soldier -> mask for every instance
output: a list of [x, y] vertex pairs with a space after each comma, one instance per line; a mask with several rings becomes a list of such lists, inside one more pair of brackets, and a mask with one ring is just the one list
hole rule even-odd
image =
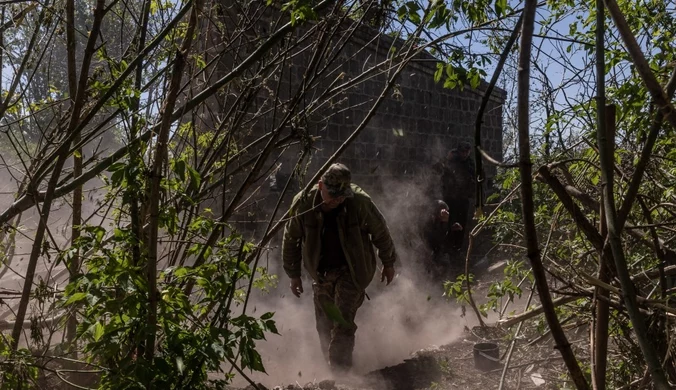
[[475, 190], [474, 186], [475, 176], [474, 167], [470, 158], [469, 159], [471, 147], [468, 143], [463, 142], [449, 152], [445, 161], [440, 164], [442, 195], [449, 208], [449, 227], [457, 223], [463, 228], [450, 231], [448, 243], [449, 250], [459, 252], [462, 248], [469, 215], [470, 201], [474, 196]]
[[432, 254], [432, 258], [435, 262], [439, 260], [439, 255], [448, 251], [446, 248], [450, 232], [462, 230], [462, 226], [458, 223], [451, 224], [449, 229], [449, 217], [450, 219], [449, 207], [443, 200], [435, 200], [426, 217], [422, 229], [422, 235], [428, 249]]
[[356, 329], [355, 316], [365, 297], [365, 290], [372, 280], [376, 269], [376, 260], [372, 244], [378, 249], [378, 255], [382, 263], [381, 282], [386, 280], [388, 286], [394, 278], [395, 248], [385, 220], [369, 196], [359, 187], [351, 183], [351, 173], [344, 164], [333, 164], [304, 198], [301, 192], [295, 196], [290, 212], [290, 218], [285, 227], [282, 246], [284, 269], [291, 280], [290, 287], [293, 294], [298, 297], [303, 293], [301, 277], [301, 261], [313, 281], [313, 293], [317, 331], [324, 356], [331, 367], [338, 374], [345, 373], [351, 368]]

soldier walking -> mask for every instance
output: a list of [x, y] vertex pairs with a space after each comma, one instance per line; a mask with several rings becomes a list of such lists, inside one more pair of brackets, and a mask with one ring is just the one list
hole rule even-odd
[[395, 248], [385, 220], [369, 196], [361, 188], [351, 183], [351, 172], [344, 164], [333, 164], [305, 197], [301, 192], [294, 197], [290, 212], [290, 218], [285, 227], [282, 246], [284, 269], [291, 280], [290, 287], [293, 294], [298, 297], [303, 293], [301, 274], [301, 262], [312, 279], [313, 295], [317, 329], [323, 354], [335, 374], [343, 374], [351, 368], [357, 326], [354, 320], [358, 309], [364, 301], [365, 290], [372, 281], [376, 268], [376, 261], [373, 245], [377, 248], [382, 265], [381, 280], [390, 284], [395, 274], [394, 265], [396, 258]]

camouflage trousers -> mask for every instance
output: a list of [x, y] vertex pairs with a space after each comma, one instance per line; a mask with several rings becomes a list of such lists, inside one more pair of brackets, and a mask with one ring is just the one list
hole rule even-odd
[[319, 275], [319, 279], [313, 283], [314, 303], [317, 329], [323, 354], [332, 369], [339, 371], [349, 370], [352, 365], [352, 353], [354, 348], [357, 326], [354, 321], [358, 309], [363, 303], [365, 294], [363, 290], [354, 285], [348, 267], [337, 269]]

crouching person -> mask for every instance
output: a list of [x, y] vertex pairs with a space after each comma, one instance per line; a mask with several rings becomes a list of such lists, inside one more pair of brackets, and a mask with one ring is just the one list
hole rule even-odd
[[431, 204], [422, 227], [422, 236], [433, 264], [437, 264], [441, 262], [444, 257], [449, 251], [448, 247], [449, 235], [453, 232], [462, 230], [462, 226], [458, 223], [449, 224], [449, 216], [450, 214], [448, 205], [443, 200], [435, 200]]
[[365, 290], [371, 282], [377, 268], [373, 245], [378, 249], [378, 256], [382, 263], [381, 282], [391, 283], [395, 274], [394, 265], [396, 257], [394, 245], [384, 218], [369, 196], [357, 186], [351, 183], [351, 173], [344, 164], [333, 164], [304, 198], [301, 192], [296, 195], [291, 207], [289, 220], [285, 227], [282, 245], [284, 268], [291, 281], [290, 287], [293, 294], [298, 297], [304, 292], [301, 277], [301, 263], [312, 278], [316, 323], [323, 354], [335, 374], [345, 373], [351, 368], [356, 328], [355, 319], [357, 311], [364, 301]]

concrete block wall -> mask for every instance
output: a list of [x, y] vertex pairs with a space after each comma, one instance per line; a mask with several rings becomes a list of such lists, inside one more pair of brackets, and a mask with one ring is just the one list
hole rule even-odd
[[[436, 59], [428, 54], [423, 54], [407, 65], [366, 127], [338, 160], [351, 167], [354, 181], [371, 193], [380, 193], [393, 181], [428, 186], [431, 174], [430, 166], [446, 155], [448, 151], [463, 141], [473, 143], [475, 118], [487, 83], [483, 83], [477, 90], [443, 88], [443, 82], [435, 83]], [[381, 74], [362, 81], [340, 95], [333, 97], [325, 108], [306, 117], [302, 125], [314, 139], [311, 163], [307, 173], [311, 176], [338, 149], [364, 119], [386, 84], [387, 74]], [[361, 75], [363, 71], [389, 58], [390, 49], [400, 44], [391, 37], [363, 26], [355, 30], [347, 44], [335, 41], [330, 50], [341, 48], [336, 61], [328, 65], [333, 72], [316, 86], [313, 94], [319, 92], [340, 73], [344, 73], [343, 83]], [[290, 99], [303, 80], [303, 75], [311, 60], [309, 51], [293, 54], [267, 83], [267, 88], [263, 89], [257, 99], [257, 107], [272, 107], [270, 91], [279, 91], [279, 101]], [[502, 105], [506, 97], [504, 90], [496, 89], [491, 97], [483, 119], [482, 132], [482, 147], [498, 160], [502, 158]], [[289, 175], [299, 152], [291, 147], [282, 159], [281, 177]], [[264, 119], [254, 126], [250, 138], [254, 139], [273, 128], [275, 120]], [[238, 61], [232, 59], [221, 63], [225, 72]], [[486, 169], [489, 179], [495, 175], [495, 168], [487, 165]], [[270, 9], [270, 16], [261, 18], [261, 22], [277, 20]], [[300, 28], [293, 33], [300, 37], [308, 31]]]
[[[434, 78], [436, 63], [430, 55], [410, 63], [401, 73], [394, 88], [389, 91], [381, 105], [366, 127], [338, 160], [351, 167], [355, 182], [362, 183], [376, 191], [382, 189], [382, 183], [393, 181], [419, 181], [429, 173], [431, 165], [445, 156], [448, 151], [463, 141], [473, 144], [476, 116], [487, 84], [483, 82], [477, 90], [443, 88], [443, 82], [435, 83]], [[310, 170], [319, 168], [338, 148], [357, 127], [382, 91], [387, 80], [381, 76], [358, 84], [347, 92], [345, 102], [340, 110], [335, 110], [326, 118], [317, 120], [315, 134], [319, 139], [316, 143], [317, 151]], [[346, 78], [358, 76], [365, 67], [372, 66], [386, 57], [392, 38], [383, 35], [376, 43], [366, 44], [367, 40], [357, 35], [343, 50], [349, 61], [339, 69], [346, 73]], [[506, 96], [504, 91], [496, 89], [491, 97], [483, 118], [482, 131], [482, 147], [498, 160], [502, 158], [502, 105]], [[489, 179], [497, 172], [489, 165], [486, 169]]]

